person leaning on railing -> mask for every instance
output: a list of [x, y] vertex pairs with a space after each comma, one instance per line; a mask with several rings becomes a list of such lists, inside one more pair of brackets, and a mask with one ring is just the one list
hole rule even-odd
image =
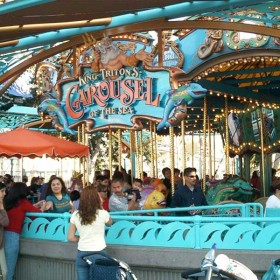
[[51, 213], [58, 213], [73, 212], [73, 208], [71, 204], [71, 200], [66, 187], [65, 183], [62, 178], [58, 177], [52, 177], [48, 183], [48, 186], [46, 190], [46, 210], [47, 210]]
[[45, 201], [42, 201], [33, 206], [28, 200], [27, 197], [27, 188], [25, 183], [19, 182], [15, 182], [7, 194], [4, 199], [4, 207], [7, 212], [9, 220], [9, 225], [4, 228], [4, 247], [7, 266], [7, 280], [12, 280], [13, 278], [19, 251], [19, 245], [20, 235], [26, 212], [44, 212], [46, 204]]
[[[101, 200], [98, 192], [96, 188], [90, 187], [85, 187], [81, 192], [80, 200], [79, 209], [72, 214], [70, 221], [70, 225], [68, 233], [68, 240], [74, 242], [78, 242], [78, 248], [76, 256], [76, 264], [77, 280], [89, 280], [89, 267], [87, 263], [83, 261], [83, 257], [88, 256], [97, 252], [101, 252], [106, 253], [105, 230], [105, 225], [109, 226], [112, 224], [112, 220], [109, 214], [106, 210], [102, 209]], [[78, 230], [79, 236], [75, 235]]]

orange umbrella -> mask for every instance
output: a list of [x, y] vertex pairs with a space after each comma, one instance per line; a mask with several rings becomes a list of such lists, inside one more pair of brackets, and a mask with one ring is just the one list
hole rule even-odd
[[62, 139], [39, 132], [34, 131], [22, 128], [19, 128], [8, 132], [0, 133], [0, 156], [9, 157], [27, 157], [31, 158], [40, 157], [44, 155], [54, 158], [57, 157], [61, 158], [68, 157], [80, 157], [87, 156], [89, 151], [88, 147], [77, 143]]

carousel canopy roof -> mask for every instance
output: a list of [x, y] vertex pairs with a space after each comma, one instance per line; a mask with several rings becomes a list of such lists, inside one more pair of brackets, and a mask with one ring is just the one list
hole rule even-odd
[[[16, 0], [0, 5], [1, 22], [0, 33], [0, 85], [1, 104], [5, 105], [29, 98], [30, 91], [14, 85], [16, 81], [29, 66], [27, 62], [31, 57], [36, 57], [32, 63], [39, 62], [53, 55], [84, 43], [82, 34], [91, 33], [97, 38], [101, 38], [105, 32], [108, 36], [133, 32], [146, 31], [150, 29], [159, 30], [173, 30], [180, 37], [194, 29], [216, 29], [252, 32], [265, 36], [275, 37], [279, 36], [279, 14], [280, 8], [278, 0], [265, 1], [257, 0], [182, 1], [171, 0], [129, 1], [114, 1], [68, 0], [66, 6], [63, 0]], [[209, 112], [210, 122], [214, 120], [217, 113], [221, 113], [225, 106], [225, 99], [216, 97], [225, 94], [229, 97], [227, 101], [229, 109], [242, 110], [248, 106], [247, 102], [252, 99], [252, 105], [265, 104], [279, 105], [280, 67], [279, 49], [261, 50], [257, 48], [253, 50], [248, 48], [247, 52], [236, 52], [230, 58], [221, 56], [203, 63], [191, 71], [178, 77], [180, 81], [197, 79], [201, 85], [216, 93], [208, 97], [208, 106], [213, 109]], [[37, 120], [40, 128], [40, 116], [18, 111], [20, 106], [14, 107], [13, 111], [8, 111], [5, 106], [0, 109], [4, 118], [13, 114], [11, 125], [6, 124], [12, 128], [22, 124], [25, 120], [17, 115], [25, 116], [26, 123]], [[189, 125], [200, 122], [197, 128], [202, 128], [202, 116], [203, 100], [189, 112]], [[30, 101], [28, 106], [36, 106], [36, 101]]]
[[189, 21], [194, 21], [202, 16], [206, 19], [215, 17], [215, 20], [222, 21], [227, 21], [228, 19], [237, 18], [242, 21], [244, 25], [248, 25], [248, 21], [253, 19], [242, 11], [249, 10], [256, 14], [253, 20], [262, 22], [262, 18], [256, 15], [271, 14], [266, 20], [266, 24], [277, 25], [279, 21], [279, 12], [278, 8], [279, 1], [275, 0], [268, 1], [258, 0], [245, 0], [191, 1], [174, 0], [126, 1], [96, 0], [98, 1], [84, 0], [79, 1], [73, 0], [69, 0], [65, 6], [65, 0], [15, 0], [1, 5], [0, 10], [1, 17], [0, 18], [1, 25], [0, 30], [1, 37], [0, 41], [1, 53], [27, 48], [29, 49], [39, 45], [46, 45], [69, 39], [78, 34], [92, 31], [103, 30], [130, 24], [152, 20], [161, 19], [176, 19], [180, 17], [185, 17]]

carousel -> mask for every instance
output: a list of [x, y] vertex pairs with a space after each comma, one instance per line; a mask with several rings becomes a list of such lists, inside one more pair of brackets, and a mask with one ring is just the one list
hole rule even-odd
[[[206, 1], [163, 1], [152, 0], [144, 3], [110, 2], [111, 7], [85, 0], [78, 3], [74, 0], [67, 1], [67, 6], [61, 11], [61, 1], [41, 0], [4, 3], [0, 8], [2, 20], [0, 50], [0, 109], [1, 129], [14, 129], [20, 127], [63, 135], [89, 147], [92, 154], [98, 154], [97, 137], [102, 136], [106, 143], [107, 161], [104, 166], [112, 175], [114, 167], [123, 168], [123, 155], [128, 154], [131, 177], [143, 179], [144, 165], [149, 154], [149, 177], [160, 178], [161, 169], [158, 165], [159, 143], [162, 138], [168, 139], [168, 158], [164, 163], [171, 168], [171, 183], [174, 182], [174, 167], [183, 170], [187, 167], [199, 165], [203, 191], [207, 193], [209, 204], [216, 205], [232, 199], [242, 203], [238, 211], [244, 219], [254, 211], [254, 219], [264, 219], [259, 213], [264, 210], [253, 204], [245, 208], [244, 204], [256, 202], [250, 182], [251, 173], [258, 170], [260, 175], [259, 197], [265, 199], [269, 195], [272, 182], [271, 168], [278, 169], [278, 155], [280, 147], [280, 125], [279, 76], [280, 70], [279, 1]], [[111, 244], [125, 245], [124, 240], [128, 240], [137, 246], [149, 244], [151, 228], [158, 233], [154, 224], [144, 227], [148, 236], [131, 235], [125, 230], [139, 231], [129, 217], [119, 214], [114, 230], [109, 230], [107, 237]], [[232, 247], [242, 249], [250, 249], [255, 246], [259, 249], [271, 248], [275, 245], [274, 241], [266, 246], [262, 244], [264, 237], [255, 238], [260, 228], [252, 230], [254, 242], [246, 245], [243, 237], [234, 246], [229, 237], [219, 236], [223, 248]], [[217, 137], [221, 137], [224, 154], [224, 173], [228, 177], [217, 186]], [[157, 246], [174, 246], [183, 242], [174, 230], [172, 238], [164, 230], [155, 238]], [[216, 235], [212, 231], [205, 243], [192, 240], [186, 246], [190, 248], [208, 248]], [[84, 157], [79, 162], [85, 181], [89, 181], [90, 157]], [[199, 145], [202, 160], [198, 163], [194, 157], [196, 145]], [[185, 226], [176, 219], [176, 231], [185, 230]], [[225, 224], [218, 226], [220, 232], [230, 231]], [[164, 213], [165, 208], [147, 219], [156, 221], [158, 213]], [[188, 230], [192, 238], [196, 236], [195, 229], [190, 226]], [[206, 217], [198, 222], [204, 225], [211, 220]], [[145, 218], [138, 217], [136, 222], [143, 225]], [[221, 216], [216, 225], [224, 223]], [[172, 194], [176, 186], [172, 183]], [[168, 218], [161, 217], [167, 224]]]
[[[215, 136], [220, 135], [223, 141], [225, 158], [224, 174], [235, 174], [249, 181], [253, 170], [259, 169], [261, 178], [261, 196], [268, 196], [271, 181], [271, 167], [278, 167], [274, 160], [277, 156], [280, 140], [278, 124], [279, 104], [278, 98], [279, 50], [277, 3], [248, 2], [231, 1], [236, 8], [234, 12], [222, 12], [227, 5], [222, 1], [214, 13], [216, 3], [202, 10], [198, 16], [196, 11], [203, 3], [174, 3], [179, 1], [171, 1], [174, 5], [167, 6], [159, 13], [151, 7], [159, 3], [151, 3], [133, 16], [133, 20], [127, 15], [122, 15], [122, 6], [116, 7], [116, 15], [105, 17], [108, 13], [106, 9], [98, 12], [91, 8], [91, 16], [83, 14], [87, 3], [82, 3], [80, 15], [66, 21], [66, 16], [72, 17], [70, 11], [78, 7], [70, 1], [64, 16], [56, 14], [56, 20], [47, 18], [49, 13], [53, 13], [59, 2], [35, 4], [22, 4], [16, 9], [16, 1], [3, 4], [3, 19], [13, 13], [13, 21], [3, 26], [0, 52], [1, 64], [1, 128], [13, 129], [19, 127], [63, 133], [86, 145], [99, 133], [103, 133], [108, 141], [108, 157], [107, 168], [111, 173], [116, 165], [123, 166], [122, 153], [129, 152], [131, 175], [143, 179], [143, 146], [148, 146], [150, 156], [149, 173], [151, 177], [158, 177], [160, 172], [157, 163], [159, 137], [169, 136], [170, 162], [166, 164], [173, 170], [175, 166], [183, 170], [188, 166], [196, 166], [193, 147], [198, 135], [203, 156], [200, 173], [204, 183], [203, 188], [206, 192], [206, 175], [215, 180], [217, 168], [215, 157]], [[118, 146], [118, 159], [113, 159], [112, 150], [114, 140]], [[180, 142], [180, 160], [175, 161], [174, 148]], [[88, 163], [83, 162], [81, 167], [87, 175]], [[20, 14], [27, 11], [30, 16], [19, 19]], [[192, 138], [191, 147], [186, 147], [186, 139]], [[41, 16], [36, 18], [39, 8]], [[46, 8], [43, 13], [41, 4]]]

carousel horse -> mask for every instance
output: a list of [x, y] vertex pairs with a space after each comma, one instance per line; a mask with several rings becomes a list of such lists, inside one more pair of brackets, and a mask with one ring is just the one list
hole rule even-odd
[[[206, 198], [209, 205], [236, 204], [244, 203], [252, 201], [253, 188], [251, 186], [246, 180], [237, 176], [234, 176], [217, 182], [216, 181], [214, 185], [210, 184], [209, 189], [206, 194]], [[141, 193], [142, 198], [140, 204], [142, 209], [146, 210], [153, 209], [163, 209], [166, 205], [166, 189], [164, 185], [159, 179], [155, 179], [153, 184], [152, 182], [148, 185], [144, 186]], [[224, 214], [239, 215], [239, 209], [235, 209], [230, 208], [216, 209], [211, 210], [210, 213], [207, 211], [203, 214], [217, 214], [219, 215]]]
[[210, 188], [207, 193], [206, 196], [207, 201], [209, 205], [213, 205], [218, 204], [224, 201], [233, 201], [231, 200], [242, 202], [244, 203], [253, 201], [252, 200], [253, 189], [252, 187], [246, 180], [237, 176], [233, 176], [219, 182]]

